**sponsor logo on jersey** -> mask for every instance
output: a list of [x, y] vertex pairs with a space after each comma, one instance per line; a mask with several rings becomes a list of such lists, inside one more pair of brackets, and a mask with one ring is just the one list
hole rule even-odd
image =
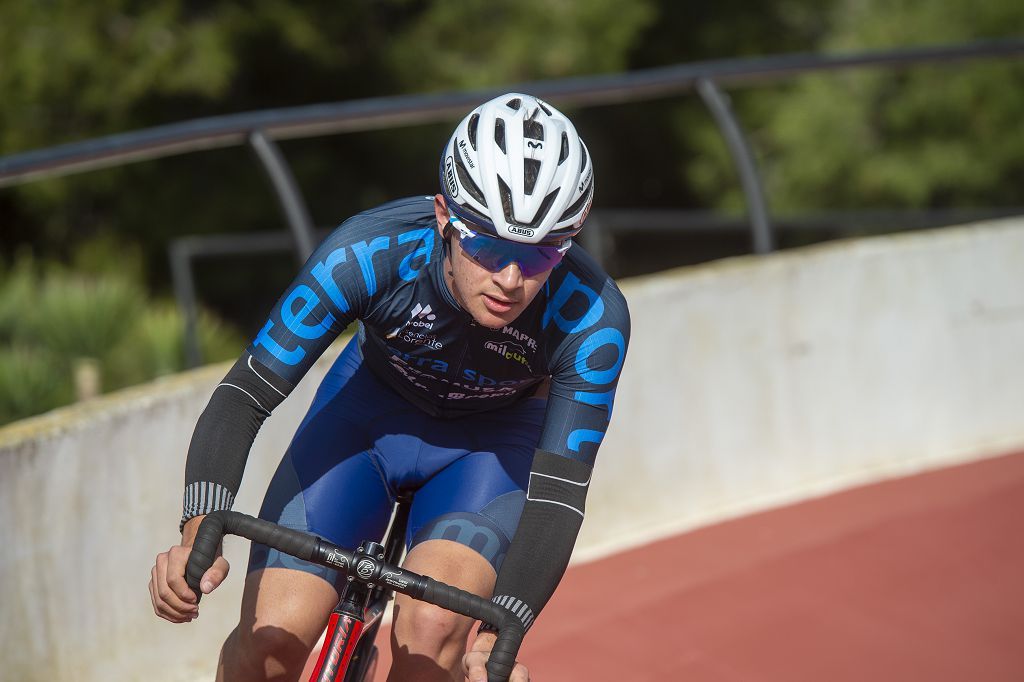
[[436, 350], [442, 349], [443, 345], [434, 334], [425, 334], [420, 332], [409, 330], [402, 330], [394, 337], [392, 337], [410, 344], [420, 346], [424, 346]]
[[517, 362], [530, 369], [529, 359], [526, 354], [526, 350], [519, 344], [508, 342], [503, 342], [497, 343], [489, 341], [484, 343], [484, 348], [498, 354], [507, 360]]
[[457, 197], [459, 193], [459, 188], [454, 167], [454, 160], [453, 156], [447, 156], [445, 163], [445, 178], [448, 188], [450, 196], [453, 198]]
[[409, 319], [402, 325], [396, 328], [385, 337], [389, 339], [393, 338], [397, 336], [408, 328], [432, 329], [434, 325], [434, 321], [437, 317], [433, 313], [430, 305], [423, 306], [421, 303], [417, 303], [410, 312]]
[[512, 337], [518, 341], [526, 345], [526, 347], [532, 350], [537, 350], [537, 343], [533, 338], [519, 330], [511, 326], [504, 326], [501, 331], [503, 333]]

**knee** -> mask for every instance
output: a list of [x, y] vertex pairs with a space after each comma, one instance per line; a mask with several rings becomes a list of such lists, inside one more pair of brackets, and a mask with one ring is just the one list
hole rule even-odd
[[401, 645], [408, 646], [410, 652], [435, 655], [447, 648], [454, 646], [463, 647], [472, 623], [470, 619], [438, 607], [420, 602], [411, 602], [402, 605], [395, 619], [395, 633]]
[[298, 675], [307, 659], [311, 645], [285, 627], [273, 624], [254, 624], [250, 627], [240, 626], [234, 634], [234, 661], [252, 669], [253, 674], [260, 672], [268, 678], [285, 673]]

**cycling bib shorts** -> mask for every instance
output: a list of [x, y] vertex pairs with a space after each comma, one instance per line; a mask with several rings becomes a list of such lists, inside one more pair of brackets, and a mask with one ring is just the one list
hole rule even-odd
[[[461, 418], [442, 418], [426, 414], [375, 376], [364, 363], [356, 338], [351, 341], [329, 371], [269, 486], [260, 514], [262, 518], [322, 537], [341, 546], [355, 547], [363, 540], [383, 538], [394, 502], [401, 493], [414, 492], [406, 540], [410, 548], [429, 539], [444, 539], [463, 544], [481, 554], [497, 572], [515, 532], [524, 503], [532, 459], [542, 429], [547, 400], [530, 396], [506, 407]], [[336, 571], [309, 563], [253, 543], [248, 570], [272, 567], [296, 569], [322, 577], [340, 590], [342, 580]]]

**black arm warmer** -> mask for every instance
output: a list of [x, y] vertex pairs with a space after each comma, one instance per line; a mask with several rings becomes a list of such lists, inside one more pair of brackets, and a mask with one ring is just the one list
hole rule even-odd
[[591, 465], [538, 449], [533, 460], [527, 497], [517, 530], [497, 578], [493, 601], [513, 611], [528, 629], [552, 595], [565, 572], [584, 516], [585, 502], [592, 469]]
[[181, 526], [190, 518], [221, 509], [230, 509], [239, 488], [250, 449], [263, 422], [295, 387], [279, 377], [245, 351], [215, 390], [197, 423], [188, 452], [185, 470], [185, 488]]

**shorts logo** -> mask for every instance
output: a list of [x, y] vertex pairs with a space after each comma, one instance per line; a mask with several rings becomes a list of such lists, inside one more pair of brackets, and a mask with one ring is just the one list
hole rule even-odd
[[453, 198], [457, 197], [459, 193], [459, 187], [454, 168], [454, 161], [453, 156], [448, 156], [445, 161], [445, 178], [448, 188], [450, 196]]

